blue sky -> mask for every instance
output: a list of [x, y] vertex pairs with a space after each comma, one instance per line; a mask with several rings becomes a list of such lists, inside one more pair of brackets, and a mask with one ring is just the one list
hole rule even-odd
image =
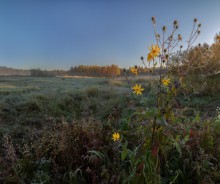
[[140, 0], [25, 0], [0, 0], [0, 65], [9, 67], [29, 69], [34, 68], [49, 69], [68, 69], [72, 66], [81, 64], [90, 65], [96, 64], [101, 65], [117, 64], [121, 67], [128, 67], [136, 64], [141, 66], [140, 56], [146, 56], [148, 51], [148, 46], [155, 42], [153, 35], [153, 29], [151, 23], [151, 17], [155, 16], [158, 21], [158, 30], [164, 25], [168, 25], [169, 30], [174, 19], [178, 20], [180, 27], [179, 31], [185, 40], [189, 36], [195, 16], [202, 23], [201, 34], [198, 40], [200, 42], [212, 43], [215, 33], [220, 32], [220, 0], [160, 0], [156, 1]]

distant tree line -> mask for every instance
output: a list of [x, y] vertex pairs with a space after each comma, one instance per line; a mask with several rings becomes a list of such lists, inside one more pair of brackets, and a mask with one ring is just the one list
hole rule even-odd
[[105, 77], [109, 77], [120, 76], [121, 74], [121, 69], [116, 65], [103, 66], [93, 65], [81, 65], [77, 66], [71, 67], [69, 71], [67, 71], [68, 76], [69, 75], [84, 76], [90, 76]]
[[[101, 77], [112, 77], [123, 76], [129, 74], [130, 76], [131, 72], [130, 69], [126, 69], [126, 73], [124, 69], [120, 68], [116, 65], [112, 64], [112, 65], [103, 66], [93, 65], [80, 65], [71, 67], [69, 70], [55, 70], [49, 71], [45, 70], [37, 69], [26, 70], [9, 68], [1, 66], [0, 67], [0, 75], [19, 75], [37, 77], [51, 77], [68, 75], [73, 76], [82, 76]], [[138, 71], [139, 75], [149, 75], [151, 70], [151, 68], [141, 67], [142, 66], [137, 66]], [[156, 69], [155, 67], [154, 72], [157, 71], [157, 67]]]
[[[0, 75], [19, 75], [37, 77], [51, 77], [68, 75], [73, 76], [82, 76], [101, 77], [109, 77], [124, 76], [125, 74], [129, 74], [130, 76], [131, 72], [130, 69], [126, 69], [126, 73], [124, 69], [120, 68], [116, 65], [111, 64], [113, 65], [102, 66], [94, 65], [80, 65], [71, 67], [69, 70], [51, 70], [53, 71], [42, 70], [38, 68], [36, 69], [26, 70], [9, 68], [1, 66], [0, 67]], [[151, 69], [145, 67], [137, 66], [138, 71], [139, 75], [149, 75]]]
[[66, 75], [66, 71], [62, 70], [54, 70], [50, 71], [38, 69], [31, 69], [30, 71], [30, 75], [33, 77], [52, 77]]
[[0, 75], [19, 75], [23, 76], [30, 75], [30, 71], [29, 70], [15, 69], [2, 66], [0, 66]]

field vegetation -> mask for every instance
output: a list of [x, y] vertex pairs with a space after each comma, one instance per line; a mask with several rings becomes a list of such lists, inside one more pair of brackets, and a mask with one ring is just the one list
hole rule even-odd
[[142, 68], [135, 66], [122, 70], [124, 76], [107, 78], [40, 77], [0, 77], [0, 142], [2, 146], [0, 150], [0, 181], [4, 183], [64, 183], [75, 184], [91, 183], [95, 184], [100, 183], [161, 184], [193, 184], [220, 183], [220, 87], [219, 83], [220, 77], [219, 73], [220, 65], [220, 37], [217, 33], [215, 43], [209, 46], [202, 44], [192, 47], [200, 32], [200, 25], [196, 18], [193, 22], [193, 28], [186, 50], [180, 44], [183, 39], [178, 33], [178, 22], [174, 20], [171, 34], [167, 30], [165, 25], [159, 34], [156, 28], [156, 19], [152, 17], [156, 42], [149, 48], [149, 52], [146, 58], [140, 57], [148, 76], [141, 76]]

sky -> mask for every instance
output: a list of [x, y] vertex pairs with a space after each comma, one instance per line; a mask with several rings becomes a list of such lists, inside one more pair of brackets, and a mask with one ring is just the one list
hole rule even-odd
[[202, 24], [201, 30], [201, 34], [196, 42], [212, 44], [215, 33], [220, 32], [220, 0], [159, 0], [155, 1], [141, 0], [0, 0], [0, 66], [4, 66], [22, 69], [28, 69], [37, 68], [50, 70], [57, 69], [62, 69], [67, 70], [72, 66], [83, 64], [84, 65], [105, 65], [116, 64], [120, 67], [128, 67], [134, 65], [141, 65], [140, 56], [146, 57], [148, 52], [148, 48], [151, 44], [155, 44], [155, 40], [151, 21], [151, 17], [155, 15], [158, 31], [165, 25], [171, 30], [173, 20], [178, 20], [179, 24], [179, 33], [183, 35], [183, 40], [187, 40], [191, 32], [194, 17]]

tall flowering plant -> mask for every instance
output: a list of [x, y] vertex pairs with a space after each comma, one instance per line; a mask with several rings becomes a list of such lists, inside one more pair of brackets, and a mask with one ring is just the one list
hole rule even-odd
[[[151, 45], [148, 49], [146, 58], [140, 57], [144, 66], [148, 71], [146, 80], [140, 80], [139, 77], [140, 72], [137, 66], [132, 67], [128, 70], [124, 70], [126, 79], [131, 93], [134, 99], [139, 99], [144, 102], [146, 102], [144, 106], [135, 108], [131, 108], [134, 110], [133, 118], [127, 127], [131, 127], [119, 131], [121, 139], [120, 140], [122, 150], [121, 152], [123, 160], [128, 157], [133, 173], [129, 179], [136, 182], [138, 177], [142, 176], [145, 181], [150, 180], [156, 183], [160, 181], [160, 176], [163, 172], [161, 169], [161, 164], [167, 160], [169, 150], [175, 148], [181, 157], [182, 153], [181, 147], [184, 147], [189, 138], [192, 131], [190, 128], [181, 126], [188, 121], [184, 116], [184, 109], [180, 101], [183, 92], [187, 87], [185, 80], [186, 75], [192, 70], [191, 60], [189, 60], [189, 53], [200, 33], [201, 24], [195, 18], [193, 22], [193, 27], [189, 38], [184, 46], [181, 44], [183, 40], [182, 35], [178, 33], [179, 26], [177, 19], [173, 23], [170, 31], [167, 30], [167, 26], [163, 26], [160, 32], [157, 31], [157, 23], [155, 17], [151, 18], [154, 30], [154, 34], [156, 43]], [[175, 174], [171, 174], [173, 179], [169, 182], [174, 182], [180, 174], [180, 170], [176, 170]], [[150, 88], [146, 89], [145, 82], [148, 82]], [[148, 102], [153, 99], [153, 104], [149, 106]], [[208, 51], [200, 54], [205, 57]], [[162, 164], [169, 167], [169, 164]], [[147, 100], [143, 100], [146, 96]]]

